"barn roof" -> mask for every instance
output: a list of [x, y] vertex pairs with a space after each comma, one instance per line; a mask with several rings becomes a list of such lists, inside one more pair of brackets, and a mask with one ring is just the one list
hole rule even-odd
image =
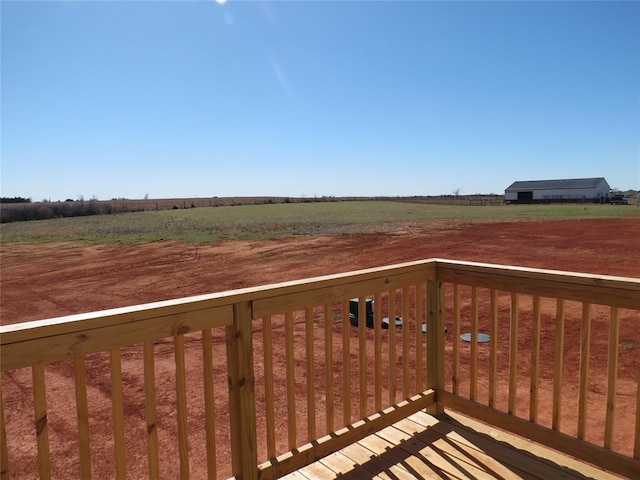
[[595, 188], [603, 182], [607, 183], [604, 177], [596, 177], [594, 178], [568, 179], [545, 180], [525, 181], [517, 181], [511, 184], [506, 190], [529, 190], [552, 189], [582, 189]]

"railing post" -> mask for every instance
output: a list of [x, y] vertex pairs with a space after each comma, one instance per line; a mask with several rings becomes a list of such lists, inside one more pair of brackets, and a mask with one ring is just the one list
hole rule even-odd
[[229, 407], [232, 459], [232, 473], [238, 480], [253, 480], [258, 479], [256, 420], [253, 353], [252, 336], [252, 309], [250, 301], [234, 304], [234, 319], [233, 324], [226, 327], [227, 364], [229, 388]]
[[427, 378], [426, 385], [427, 389], [434, 389], [436, 392], [436, 403], [426, 411], [432, 415], [440, 415], [444, 412], [444, 407], [438, 400], [437, 391], [444, 389], [444, 352], [445, 326], [443, 310], [444, 302], [444, 289], [443, 282], [436, 280], [429, 280], [427, 283]]

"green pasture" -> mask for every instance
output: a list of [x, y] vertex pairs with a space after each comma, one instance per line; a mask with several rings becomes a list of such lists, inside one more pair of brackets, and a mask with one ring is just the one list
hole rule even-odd
[[408, 223], [414, 224], [442, 220], [477, 221], [499, 221], [594, 218], [640, 217], [640, 209], [634, 206], [620, 206], [589, 204], [473, 206], [435, 205], [390, 201], [347, 201], [339, 202], [274, 204], [183, 209], [66, 218], [1, 224], [0, 239], [3, 243], [14, 242], [81, 241], [96, 243], [127, 242], [146, 242], [162, 240], [174, 240], [196, 243], [208, 243], [227, 238], [258, 239], [279, 237], [296, 234], [334, 234], [368, 232], [384, 232]]

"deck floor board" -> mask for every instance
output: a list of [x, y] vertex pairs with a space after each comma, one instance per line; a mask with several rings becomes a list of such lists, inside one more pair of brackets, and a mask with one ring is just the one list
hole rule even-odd
[[318, 480], [342, 479], [347, 480], [371, 479], [388, 480], [444, 479], [464, 480], [469, 479], [509, 479], [542, 480], [551, 479], [576, 480], [595, 479], [612, 480], [621, 478], [614, 475], [506, 432], [500, 431], [458, 414], [449, 411], [443, 419], [437, 419], [425, 413], [420, 412], [398, 422], [284, 478], [291, 480], [309, 479]]

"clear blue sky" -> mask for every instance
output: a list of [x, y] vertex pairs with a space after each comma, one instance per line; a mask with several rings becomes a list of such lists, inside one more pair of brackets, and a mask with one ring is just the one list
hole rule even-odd
[[640, 1], [567, 2], [287, 1], [274, 2], [156, 1], [1, 1], [1, 196], [24, 196], [39, 200], [85, 199], [234, 196], [415, 195], [502, 193], [512, 181], [605, 176], [611, 187], [640, 189]]

